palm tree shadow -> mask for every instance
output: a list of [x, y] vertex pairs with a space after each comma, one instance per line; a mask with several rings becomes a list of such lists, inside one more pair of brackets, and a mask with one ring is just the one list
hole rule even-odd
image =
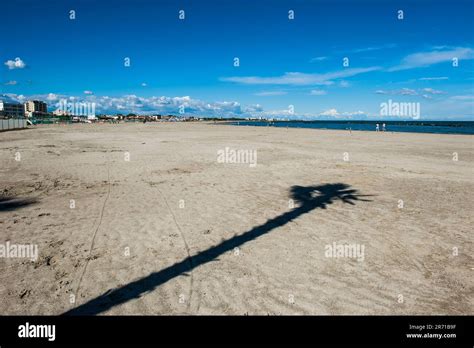
[[337, 200], [353, 205], [355, 201], [370, 201], [365, 199], [366, 195], [359, 195], [355, 189], [350, 189], [349, 185], [339, 183], [314, 186], [293, 186], [290, 190], [290, 196], [295, 202], [295, 208], [272, 219], [261, 225], [257, 226], [242, 234], [233, 237], [183, 260], [159, 271], [115, 289], [107, 292], [64, 313], [64, 315], [96, 315], [116, 306], [137, 298], [154, 289], [174, 278], [187, 273], [200, 266], [215, 260], [221, 255], [236, 248], [269, 232], [276, 228], [280, 227], [304, 214], [318, 208], [324, 209]]
[[11, 211], [37, 203], [37, 199], [35, 198], [28, 198], [6, 197], [0, 197], [0, 211]]

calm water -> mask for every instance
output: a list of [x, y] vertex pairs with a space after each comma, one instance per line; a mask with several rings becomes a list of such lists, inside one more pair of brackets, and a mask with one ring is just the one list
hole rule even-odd
[[386, 126], [386, 131], [393, 132], [435, 133], [436, 134], [469, 134], [474, 135], [474, 121], [386, 121], [382, 122], [372, 121], [277, 121], [273, 122], [263, 121], [236, 121], [231, 123], [232, 125], [247, 126], [263, 126], [282, 127], [305, 128], [330, 129], [369, 131], [375, 131], [378, 122], [381, 130], [384, 122]]

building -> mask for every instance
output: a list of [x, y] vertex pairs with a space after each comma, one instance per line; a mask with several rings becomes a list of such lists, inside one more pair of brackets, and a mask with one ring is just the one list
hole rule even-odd
[[24, 108], [25, 107], [21, 104], [17, 103], [8, 103], [0, 101], [0, 116], [8, 117], [21, 118], [25, 117]]
[[48, 114], [47, 109], [47, 104], [41, 101], [35, 100], [31, 101], [28, 101], [24, 103], [24, 110], [26, 117], [30, 117], [45, 116]]
[[72, 116], [70, 115], [72, 114], [67, 111], [60, 109], [56, 109], [58, 110], [54, 110], [52, 114], [54, 115], [52, 116]]

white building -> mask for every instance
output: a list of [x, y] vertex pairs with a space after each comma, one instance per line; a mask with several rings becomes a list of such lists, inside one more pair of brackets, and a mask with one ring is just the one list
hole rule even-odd
[[72, 115], [68, 112], [64, 110], [58, 109], [56, 110], [54, 110], [52, 114], [55, 116], [70, 116]]
[[35, 100], [31, 101], [28, 101], [24, 103], [24, 108], [26, 117], [40, 116], [44, 116], [47, 115], [47, 104], [41, 101]]

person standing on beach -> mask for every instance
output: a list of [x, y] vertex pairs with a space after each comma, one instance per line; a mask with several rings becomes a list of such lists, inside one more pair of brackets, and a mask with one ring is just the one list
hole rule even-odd
[[382, 131], [385, 132], [386, 130], [386, 125], [384, 122], [382, 125]]
[[379, 132], [379, 125], [377, 122], [376, 127], [376, 132]]

